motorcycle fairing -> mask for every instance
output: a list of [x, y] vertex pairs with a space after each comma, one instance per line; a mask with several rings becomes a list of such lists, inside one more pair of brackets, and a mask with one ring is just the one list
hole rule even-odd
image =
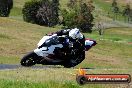
[[47, 39], [52, 38], [52, 36], [44, 36], [39, 42], [37, 45], [38, 45], [38, 47], [42, 45]]
[[39, 56], [46, 57], [50, 54], [55, 54], [53, 53], [56, 47], [57, 48], [62, 48], [64, 46], [62, 44], [58, 44], [56, 45], [52, 45], [49, 47], [44, 47], [35, 49], [34, 52]]
[[89, 40], [85, 40], [85, 45], [87, 45], [92, 46], [94, 42], [94, 41]]
[[96, 41], [90, 39], [86, 39], [85, 42], [85, 50], [88, 51], [91, 47], [96, 45], [97, 44]]

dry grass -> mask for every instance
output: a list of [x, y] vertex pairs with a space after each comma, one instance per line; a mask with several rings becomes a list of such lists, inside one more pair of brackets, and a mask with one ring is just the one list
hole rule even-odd
[[[32, 50], [35, 49], [38, 42], [45, 34], [51, 32], [51, 30], [56, 32], [57, 28], [52, 28], [44, 27], [33, 24], [28, 23], [14, 20], [6, 18], [0, 18], [0, 32], [1, 30], [0, 37], [0, 56], [2, 56], [1, 60], [1, 63], [7, 63], [14, 64], [15, 62], [19, 64], [20, 59], [23, 55]], [[113, 29], [113, 28], [105, 31], [105, 35], [101, 38], [104, 39], [106, 38], [108, 40], [100, 40], [100, 38], [96, 37], [94, 38], [97, 39], [98, 44], [90, 50], [91, 51], [86, 52], [86, 59], [79, 65], [76, 67], [81, 67], [100, 68], [128, 68], [132, 67], [131, 63], [132, 63], [130, 59], [131, 59], [132, 56], [130, 50], [131, 52], [132, 48], [131, 45], [126, 44], [128, 43], [126, 39], [128, 39], [131, 41], [132, 32], [131, 29], [127, 28], [121, 29]], [[118, 37], [124, 40], [122, 41], [126, 41], [124, 44], [122, 43], [115, 42], [111, 41], [111, 39], [115, 41], [114, 39], [118, 38]], [[7, 57], [11, 57], [9, 61], [8, 59], [10, 58], [4, 60], [3, 58], [7, 58]], [[88, 37], [95, 34], [89, 34]], [[126, 66], [122, 67], [122, 64]], [[12, 57], [14, 58], [12, 62]], [[18, 57], [16, 58], [15, 59], [14, 57]], [[86, 34], [85, 34], [86, 36], [88, 35]], [[96, 33], [95, 35], [97, 35]]]
[[114, 29], [110, 29], [106, 31], [109, 32], [112, 34], [115, 34], [118, 35], [116, 34], [128, 36], [132, 36], [132, 28], [122, 28], [124, 29], [120, 28], [112, 28]]
[[[74, 76], [75, 71], [70, 69], [58, 68], [52, 68], [38, 69], [24, 68], [20, 68], [15, 70], [10, 71], [6, 70], [8, 71], [0, 71], [1, 76], [0, 77], [2, 79], [12, 79], [12, 80], [16, 79], [20, 81], [21, 80], [25, 80], [37, 82], [41, 82], [53, 80], [56, 81], [65, 81], [65, 80], [69, 81], [74, 80], [75, 82], [75, 76]], [[71, 73], [71, 74], [68, 73], [72, 72]], [[73, 75], [71, 75], [72, 73]]]
[[[82, 67], [91, 68], [95, 68], [93, 69], [86, 70], [88, 74], [92, 73], [93, 74], [109, 74], [107, 73], [116, 74], [120, 73], [131, 74], [132, 76], [132, 69], [131, 71], [132, 65], [132, 55], [131, 53], [132, 49], [132, 45], [129, 45], [128, 42], [132, 42], [132, 32], [131, 28], [122, 28], [118, 29], [116, 28], [112, 28], [105, 31], [105, 35], [104, 36], [100, 36], [99, 37], [97, 33], [89, 34], [84, 34], [88, 37], [93, 37], [91, 38], [96, 39], [98, 44], [86, 53], [86, 58], [82, 63], [75, 67], [76, 68]], [[19, 64], [20, 60], [21, 57], [28, 52], [36, 48], [36, 45], [41, 38], [47, 33], [59, 30], [60, 27], [50, 28], [37, 25], [28, 23], [21, 21], [15, 20], [8, 18], [0, 18], [0, 63], [5, 64]], [[66, 81], [73, 83], [76, 85], [75, 76], [77, 72], [77, 70], [72, 68], [71, 69], [67, 69], [62, 67], [63, 68], [48, 68], [40, 69], [24, 68], [20, 68], [13, 70], [0, 70], [0, 80], [2, 79], [9, 80], [24, 81], [42, 83], [51, 81], [55, 81], [62, 84]], [[126, 88], [126, 85], [104, 85], [97, 85], [93, 84], [95, 85], [87, 85], [80, 87], [83, 88], [119, 88], [121, 87]], [[14, 3], [14, 7], [21, 9], [24, 4], [25, 1], [28, 1], [26, 0], [14, 0], [15, 4]], [[59, 1], [63, 4], [60, 5], [65, 8], [66, 4], [64, 4], [68, 1], [64, 0]], [[119, 39], [126, 42], [120, 42], [116, 41]], [[124, 1], [120, 0], [121, 4]]]
[[[75, 76], [78, 72], [78, 70], [76, 69], [71, 69], [57, 68], [53, 68], [39, 69], [23, 68], [18, 68], [20, 69], [12, 70], [0, 71], [0, 79], [9, 80], [15, 80], [16, 82], [20, 82], [24, 81], [32, 83], [45, 83], [53, 81], [54, 82], [58, 83], [65, 84], [65, 82], [71, 82], [73, 86], [74, 85], [77, 85], [76, 80], [76, 76]], [[124, 74], [128, 73], [132, 74], [132, 70], [128, 69], [130, 70], [116, 69], [92, 69], [94, 70], [90, 69], [92, 70], [87, 70], [87, 73], [90, 74], [96, 74], [94, 73], [99, 74], [115, 74], [115, 73], [117, 74], [126, 73]], [[125, 84], [104, 84], [106, 85], [102, 84], [87, 84], [89, 85], [80, 86], [78, 87], [85, 88], [107, 88], [105, 87], [110, 88], [115, 88], [120, 87], [118, 88], [122, 87], [125, 88], [129, 85]], [[56, 87], [57, 85], [55, 86], [50, 84], [53, 88], [53, 86]], [[68, 88], [73, 88], [69, 86]], [[59, 88], [61, 88], [60, 86]]]
[[36, 25], [24, 22], [22, 22], [6, 18], [0, 18], [0, 31], [1, 29], [0, 36], [1, 34], [0, 39], [0, 46], [1, 52], [0, 50], [0, 55], [16, 55], [20, 56], [22, 54], [35, 48], [36, 48], [37, 43], [43, 36], [44, 35], [52, 30], [53, 31], [57, 30], [54, 28], [49, 28]]

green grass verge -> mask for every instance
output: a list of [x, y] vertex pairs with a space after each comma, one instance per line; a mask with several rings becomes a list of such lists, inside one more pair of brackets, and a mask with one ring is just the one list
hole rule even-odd
[[0, 64], [19, 64], [20, 62], [20, 57], [14, 56], [0, 56]]
[[11, 11], [10, 16], [21, 16], [22, 18], [22, 9], [17, 7], [13, 7], [13, 9]]
[[[1, 70], [0, 73], [0, 82], [1, 88], [37, 88], [35, 87], [40, 88], [106, 88], [121, 87], [125, 87], [128, 85], [126, 84], [88, 84], [81, 86], [77, 84], [76, 79], [77, 70], [75, 69], [67, 69], [61, 68], [55, 69], [57, 68], [38, 69], [33, 69], [35, 70], [28, 68], [18, 68], [20, 69], [12, 70], [7, 70], [5, 71]], [[132, 71], [129, 69], [97, 69], [90, 69], [92, 70], [87, 70], [87, 73], [90, 74], [108, 74], [117, 74], [122, 73], [126, 74], [127, 73], [132, 74]]]
[[80, 88], [79, 85], [75, 85], [74, 83], [70, 82], [61, 83], [53, 81], [46, 82], [42, 83], [35, 83], [26, 81], [22, 81], [8, 80], [0, 80], [0, 82], [1, 88]]
[[[112, 20], [124, 21], [122, 22], [127, 21], [124, 19], [126, 19], [123, 15], [122, 17], [122, 13], [120, 13], [116, 14], [112, 12], [112, 4], [111, 6], [112, 2], [113, 1], [108, 0], [108, 2], [104, 0], [93, 0], [95, 4], [97, 7], [97, 9], [101, 9], [103, 11], [99, 14], [110, 18], [114, 19]], [[123, 6], [122, 8], [122, 3], [121, 5], [120, 1], [118, 1], [118, 4], [120, 12], [122, 12], [124, 8]], [[98, 12], [94, 12], [97, 14], [98, 14]]]

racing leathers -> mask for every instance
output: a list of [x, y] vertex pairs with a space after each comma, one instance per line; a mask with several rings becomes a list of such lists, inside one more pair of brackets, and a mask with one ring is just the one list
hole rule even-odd
[[[62, 38], [61, 37], [59, 41], [62, 41], [62, 43], [64, 47], [63, 49], [65, 49], [63, 50], [68, 52], [70, 51], [69, 47], [71, 46], [70, 42], [71, 44], [72, 42], [72, 47], [78, 50], [79, 51], [76, 51], [76, 55], [72, 55], [70, 52], [70, 56], [68, 54], [68, 57], [76, 56], [84, 56], [79, 58], [82, 58], [83, 61], [85, 58], [85, 36], [84, 35], [80, 38], [74, 39], [69, 36], [69, 31], [70, 33], [71, 29], [63, 29], [65, 30], [61, 30], [54, 33], [58, 35], [56, 36], [61, 36], [65, 35], [67, 37]], [[75, 51], [73, 51], [74, 52], [75, 54]], [[83, 55], [80, 55], [81, 54]]]

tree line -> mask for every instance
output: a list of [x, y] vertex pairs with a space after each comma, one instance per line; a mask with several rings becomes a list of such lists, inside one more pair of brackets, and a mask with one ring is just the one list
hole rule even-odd
[[0, 17], [8, 17], [10, 13], [11, 8], [12, 10], [13, 4], [13, 0], [0, 0]]
[[117, 0], [113, 0], [112, 4], [111, 7], [112, 5], [112, 10], [111, 10], [114, 14], [113, 20], [117, 20], [119, 15], [121, 14], [124, 18], [124, 21], [127, 22], [132, 22], [132, 8], [131, 8], [129, 3], [126, 3], [126, 4], [123, 9], [123, 11], [118, 5], [118, 4]]
[[[45, 26], [51, 27], [59, 24], [63, 25], [64, 28], [72, 28], [76, 27], [81, 29], [84, 32], [92, 32], [93, 22], [94, 17], [93, 16], [92, 12], [94, 9], [93, 3], [92, 0], [87, 1], [85, 0], [69, 0], [67, 4], [67, 8], [66, 9], [62, 9], [58, 7], [60, 6], [59, 0], [29, 0], [31, 1], [27, 1], [23, 7], [22, 12], [24, 21], [28, 22]], [[13, 5], [13, 0], [0, 0], [0, 16], [4, 17], [8, 17], [11, 9], [12, 9]]]

